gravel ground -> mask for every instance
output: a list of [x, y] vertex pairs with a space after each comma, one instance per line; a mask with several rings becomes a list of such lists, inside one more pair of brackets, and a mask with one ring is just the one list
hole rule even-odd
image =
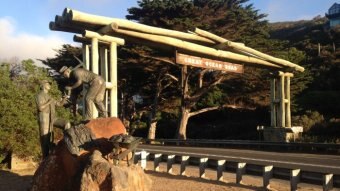
[[[178, 175], [179, 173], [179, 165], [174, 165], [172, 174], [165, 173], [166, 167], [166, 163], [160, 163], [160, 172], [153, 172], [153, 162], [148, 162], [145, 172], [149, 175], [153, 182], [153, 185], [151, 191], [239, 191], [264, 190], [261, 188], [262, 182], [261, 177], [253, 176], [244, 176], [242, 185], [235, 184], [235, 174], [231, 173], [224, 173], [224, 182], [216, 181], [216, 171], [207, 169], [206, 172], [206, 179], [198, 178], [198, 167], [188, 166], [186, 171], [187, 175], [183, 176]], [[36, 169], [27, 169], [18, 171], [0, 170], [0, 191], [25, 191], [30, 187], [31, 179]], [[271, 190], [286, 191], [290, 190], [290, 185], [288, 181], [272, 179], [271, 182]], [[299, 191], [321, 191], [323, 187], [314, 185], [300, 183], [299, 186]], [[340, 189], [332, 189], [335, 191], [340, 191]]]

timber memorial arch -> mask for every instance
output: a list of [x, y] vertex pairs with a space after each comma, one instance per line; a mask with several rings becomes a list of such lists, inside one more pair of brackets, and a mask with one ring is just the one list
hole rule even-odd
[[[262, 128], [264, 135], [264, 139], [268, 141], [288, 141], [296, 137], [302, 131], [302, 127], [292, 127], [291, 120], [290, 79], [294, 76], [293, 71], [298, 72], [303, 72], [304, 68], [298, 65], [285, 60], [268, 55], [246, 46], [244, 44], [231, 41], [206, 31], [197, 28], [192, 32], [183, 32], [155, 27], [137, 23], [128, 20], [101, 16], [86, 13], [65, 7], [61, 15], [56, 15], [55, 20], [49, 23], [49, 30], [75, 33], [73, 40], [82, 44], [82, 48], [83, 62], [88, 70], [101, 75], [106, 81], [107, 94], [106, 98], [110, 97], [110, 104], [106, 101], [106, 107], [111, 117], [117, 117], [118, 113], [117, 78], [117, 46], [121, 46], [127, 43], [136, 43], [148, 46], [162, 46], [176, 51], [176, 64], [182, 64], [184, 70], [187, 65], [225, 71], [230, 72], [243, 73], [243, 66], [261, 67], [272, 71], [270, 93], [271, 119], [271, 124], [267, 127]], [[94, 112], [94, 118], [98, 114]]]

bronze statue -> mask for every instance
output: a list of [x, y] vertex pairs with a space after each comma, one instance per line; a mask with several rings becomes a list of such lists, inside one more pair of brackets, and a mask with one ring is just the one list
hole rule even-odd
[[54, 100], [48, 93], [51, 87], [50, 83], [46, 80], [42, 80], [40, 83], [40, 92], [36, 96], [36, 102], [38, 113], [39, 130], [40, 136], [40, 141], [42, 152], [43, 158], [47, 157], [51, 149], [53, 142], [53, 128], [54, 126], [58, 127], [62, 129], [67, 129], [70, 127], [70, 123], [65, 120], [56, 118], [55, 115], [55, 106], [60, 106], [64, 105], [67, 101], [67, 97], [63, 97], [63, 99], [59, 101]]
[[64, 66], [58, 71], [66, 78], [77, 81], [71, 86], [66, 86], [65, 89], [69, 91], [78, 87], [84, 83], [89, 85], [89, 87], [85, 96], [85, 120], [89, 120], [93, 118], [93, 111], [92, 104], [93, 102], [98, 111], [99, 115], [99, 117], [107, 117], [107, 112], [104, 105], [103, 101], [104, 99], [106, 86], [105, 84], [105, 80], [100, 76], [92, 72], [82, 68], [76, 68], [72, 69], [66, 66]]

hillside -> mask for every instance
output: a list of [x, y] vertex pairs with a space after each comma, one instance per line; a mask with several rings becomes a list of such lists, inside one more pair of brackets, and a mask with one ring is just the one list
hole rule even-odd
[[297, 121], [308, 127], [306, 129], [311, 136], [320, 136], [324, 135], [326, 141], [329, 137], [339, 135], [340, 101], [339, 102], [340, 92], [340, 26], [329, 28], [329, 22], [327, 18], [318, 16], [311, 20], [305, 20], [293, 22], [279, 22], [270, 24], [270, 32], [271, 38], [275, 39], [288, 41], [289, 45], [298, 49], [304, 52], [306, 59], [302, 64], [307, 70], [308, 75], [313, 79], [306, 90], [296, 98], [295, 102], [300, 108], [299, 112], [295, 113]]
[[[319, 57], [324, 59], [323, 62], [332, 63], [334, 64], [339, 63], [340, 48], [339, 50], [340, 42], [340, 26], [333, 28], [329, 28], [329, 23], [327, 18], [318, 16], [311, 20], [304, 20], [292, 22], [279, 22], [270, 24], [270, 32], [271, 38], [275, 39], [284, 40], [288, 40], [291, 46], [295, 47], [301, 50], [305, 51], [308, 57], [310, 62], [316, 61], [320, 62], [321, 61], [315, 58]], [[320, 44], [320, 55], [318, 50]]]

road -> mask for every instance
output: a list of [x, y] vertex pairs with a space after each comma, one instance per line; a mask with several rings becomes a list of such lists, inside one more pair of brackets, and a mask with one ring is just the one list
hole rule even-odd
[[149, 152], [155, 153], [166, 154], [170, 154], [182, 156], [189, 155], [195, 157], [206, 157], [210, 159], [223, 159], [227, 161], [234, 162], [244, 162], [249, 164], [262, 165], [272, 165], [275, 167], [291, 169], [300, 169], [304, 171], [326, 173], [337, 175], [340, 175], [340, 155], [326, 155], [299, 153], [277, 152], [273, 152], [263, 151], [236, 149], [214, 148], [190, 147], [178, 146], [168, 146], [146, 145], [139, 145], [138, 150], [145, 150]]

